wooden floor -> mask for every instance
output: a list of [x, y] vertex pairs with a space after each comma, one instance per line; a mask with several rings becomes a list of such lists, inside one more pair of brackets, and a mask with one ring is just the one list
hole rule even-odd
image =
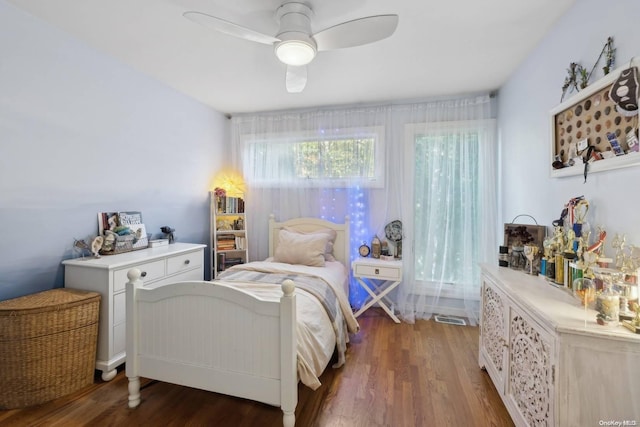
[[[381, 310], [371, 309], [358, 318], [362, 330], [351, 338], [345, 367], [336, 370], [329, 367], [321, 377], [322, 386], [314, 392], [300, 384], [296, 424], [301, 427], [314, 426], [367, 426], [514, 426], [486, 372], [478, 368], [478, 328], [443, 324], [432, 321], [419, 321], [415, 324], [395, 324]], [[111, 383], [102, 382], [97, 374], [95, 383], [75, 393], [45, 404], [17, 410], [0, 411], [0, 426], [282, 426], [282, 414], [279, 408], [217, 394], [149, 380], [142, 380], [142, 404], [136, 409], [127, 408], [127, 379], [122, 370]]]

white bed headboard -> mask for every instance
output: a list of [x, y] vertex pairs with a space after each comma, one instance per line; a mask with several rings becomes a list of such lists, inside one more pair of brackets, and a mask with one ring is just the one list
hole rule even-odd
[[276, 222], [273, 213], [269, 218], [269, 257], [273, 256], [278, 242], [279, 232], [281, 228], [286, 227], [302, 232], [309, 232], [321, 229], [331, 229], [336, 231], [337, 235], [334, 245], [334, 257], [348, 268], [350, 267], [350, 237], [349, 233], [350, 227], [348, 215], [345, 218], [344, 223], [338, 224], [325, 220], [316, 218], [297, 218], [282, 222]]

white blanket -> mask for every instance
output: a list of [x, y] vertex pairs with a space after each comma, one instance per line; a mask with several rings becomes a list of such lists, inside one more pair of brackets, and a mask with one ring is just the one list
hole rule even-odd
[[[347, 269], [340, 262], [327, 262], [325, 267], [313, 267], [272, 262], [267, 260], [229, 267], [228, 272], [245, 271], [284, 274], [295, 274], [319, 278], [328, 284], [335, 294], [338, 307], [336, 309], [336, 320], [333, 324], [322, 303], [313, 294], [296, 287], [298, 356], [297, 361], [299, 379], [306, 385], [315, 390], [320, 386], [319, 377], [332, 357], [334, 350], [338, 349], [338, 363], [333, 367], [340, 367], [344, 362], [344, 352], [349, 333], [357, 332], [359, 327], [349, 304], [344, 285], [348, 277]], [[282, 295], [280, 284], [225, 280], [224, 275], [217, 281], [247, 290], [261, 298], [278, 301]]]

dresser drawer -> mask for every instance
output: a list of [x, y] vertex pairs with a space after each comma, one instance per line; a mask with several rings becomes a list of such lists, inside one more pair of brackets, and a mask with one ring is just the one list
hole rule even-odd
[[126, 319], [126, 293], [122, 292], [113, 296], [113, 323], [116, 324], [124, 323]]
[[122, 324], [115, 325], [113, 329], [113, 343], [112, 354], [118, 354], [126, 352], [126, 323], [120, 323]]
[[198, 251], [172, 257], [167, 259], [167, 275], [171, 275], [183, 271], [187, 270], [194, 269], [201, 266], [203, 262], [203, 255], [202, 251]]
[[163, 279], [154, 282], [146, 286], [146, 288], [155, 288], [169, 284], [178, 282], [193, 281], [200, 281], [204, 280], [204, 269], [202, 266], [199, 268], [184, 271], [178, 274], [171, 276], [166, 277]]
[[362, 277], [375, 278], [383, 280], [400, 280], [400, 269], [391, 267], [378, 266], [368, 265], [355, 265], [354, 275], [358, 277]]
[[133, 268], [136, 268], [140, 270], [142, 274], [141, 278], [144, 282], [156, 280], [165, 276], [165, 260], [160, 260], [156, 261], [135, 265], [119, 270], [114, 271], [114, 292], [123, 291], [128, 280], [127, 275], [128, 271]]

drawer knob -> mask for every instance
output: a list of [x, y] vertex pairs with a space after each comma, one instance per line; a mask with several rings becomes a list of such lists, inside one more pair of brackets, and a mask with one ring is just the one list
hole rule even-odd
[[188, 259], [184, 261], [184, 264], [188, 265], [189, 263], [190, 265], [190, 260]]
[[145, 271], [141, 272], [141, 277], [146, 277], [147, 273], [148, 272]]
[[374, 272], [376, 275], [380, 274], [379, 269], [377, 268], [375, 268]]

